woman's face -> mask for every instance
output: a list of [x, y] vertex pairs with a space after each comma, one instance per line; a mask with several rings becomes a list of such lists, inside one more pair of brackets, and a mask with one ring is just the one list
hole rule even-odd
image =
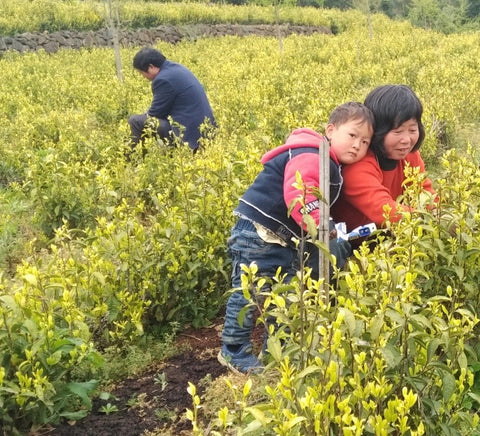
[[384, 138], [384, 149], [386, 157], [393, 160], [403, 160], [411, 151], [419, 139], [419, 129], [417, 121], [414, 119], [409, 119], [398, 127], [389, 131]]

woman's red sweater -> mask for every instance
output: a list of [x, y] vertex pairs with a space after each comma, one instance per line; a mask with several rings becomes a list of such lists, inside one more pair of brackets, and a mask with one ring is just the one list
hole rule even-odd
[[[393, 170], [382, 170], [374, 153], [370, 149], [362, 160], [353, 164], [343, 166], [342, 171], [344, 182], [340, 197], [331, 208], [331, 215], [336, 222], [345, 222], [349, 231], [358, 226], [373, 222], [380, 228], [385, 221], [384, 214], [384, 206], [389, 205], [391, 209], [390, 216], [391, 222], [400, 220], [400, 214], [396, 213], [398, 205], [396, 200], [404, 191], [403, 183], [405, 179], [404, 171], [406, 166], [419, 167], [421, 172], [425, 172], [425, 165], [418, 151], [410, 153], [405, 159], [401, 160]], [[431, 180], [426, 178], [423, 185], [425, 190], [435, 194]]]

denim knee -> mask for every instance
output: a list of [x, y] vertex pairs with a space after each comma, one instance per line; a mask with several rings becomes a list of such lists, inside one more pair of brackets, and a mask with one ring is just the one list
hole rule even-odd
[[248, 266], [255, 261], [258, 268], [258, 276], [265, 276], [274, 277], [279, 266], [283, 274], [294, 275], [296, 270], [295, 266], [297, 259], [297, 251], [290, 247], [284, 247], [278, 244], [266, 242], [260, 238], [252, 222], [244, 219], [239, 219], [232, 230], [231, 236], [227, 242], [228, 251], [232, 259], [232, 287], [241, 287], [242, 263]]

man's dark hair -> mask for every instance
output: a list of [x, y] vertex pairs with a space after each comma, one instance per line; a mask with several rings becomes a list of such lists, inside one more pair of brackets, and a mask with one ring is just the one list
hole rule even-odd
[[159, 51], [153, 48], [149, 47], [145, 47], [136, 54], [133, 59], [133, 67], [138, 70], [145, 72], [148, 71], [149, 65], [152, 65], [160, 68], [166, 59], [166, 57]]

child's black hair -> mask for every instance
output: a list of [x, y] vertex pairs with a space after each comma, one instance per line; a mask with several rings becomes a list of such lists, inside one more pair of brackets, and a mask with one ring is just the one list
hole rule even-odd
[[351, 101], [342, 104], [336, 107], [331, 113], [327, 124], [333, 124], [338, 126], [346, 123], [351, 120], [358, 120], [366, 123], [370, 125], [374, 128], [374, 122], [375, 122], [373, 114], [371, 110], [363, 104], [355, 101]]

